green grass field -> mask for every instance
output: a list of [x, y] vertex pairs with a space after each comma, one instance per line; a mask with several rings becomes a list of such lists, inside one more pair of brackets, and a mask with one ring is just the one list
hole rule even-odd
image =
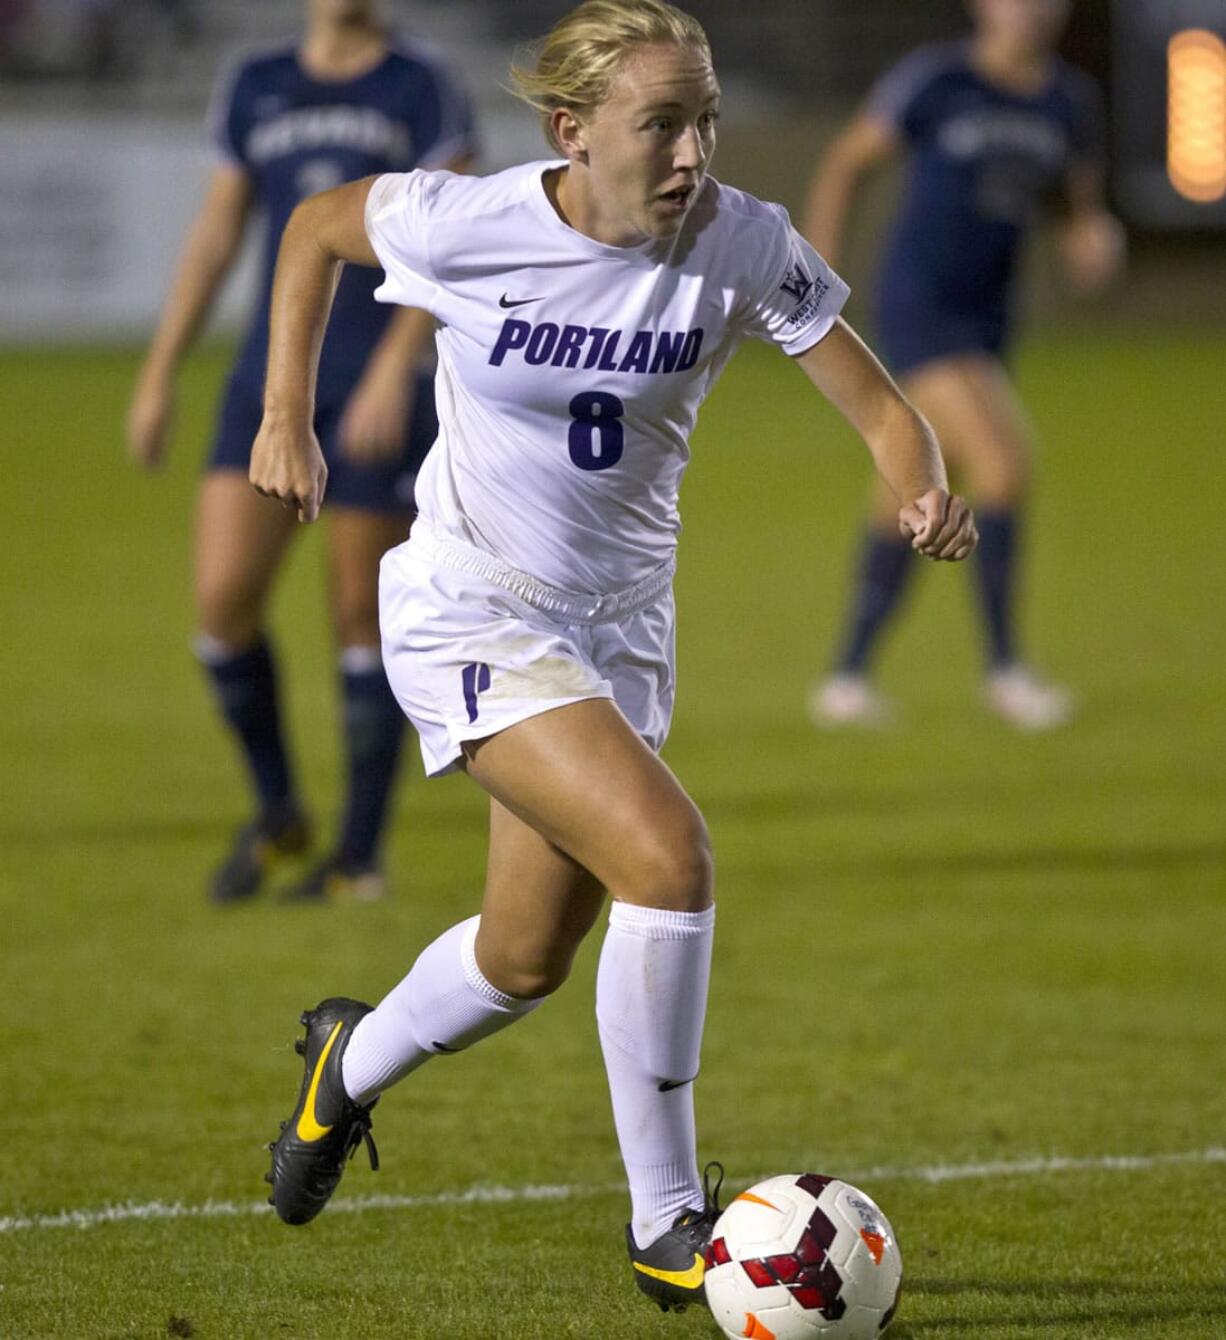
[[[867, 469], [862, 452], [779, 356], [751, 349], [736, 360], [705, 412], [685, 493], [679, 590], [681, 699], [668, 756], [711, 820], [722, 906], [699, 1104], [701, 1147], [742, 1184], [777, 1171], [813, 1169], [852, 1177], [877, 1197], [897, 1228], [907, 1270], [896, 1339], [1226, 1336], [1226, 1087], [1223, 1083], [1226, 915], [1226, 567], [1222, 554], [1221, 337], [1077, 332], [1034, 339], [1018, 370], [1044, 444], [1025, 613], [1035, 660], [1082, 696], [1077, 724], [1049, 737], [1011, 735], [977, 706], [978, 648], [966, 571], [929, 568], [883, 661], [883, 681], [905, 709], [896, 730], [872, 737], [815, 734], [803, 720], [803, 693], [834, 638]], [[325, 993], [377, 996], [399, 979], [423, 942], [475, 908], [484, 863], [482, 798], [463, 777], [424, 786], [414, 757], [389, 850], [395, 897], [365, 909], [209, 908], [202, 885], [246, 807], [238, 769], [189, 655], [188, 539], [192, 488], [225, 359], [213, 349], [185, 375], [177, 456], [166, 477], [142, 478], [122, 458], [118, 433], [136, 358], [125, 352], [3, 353], [3, 805], [0, 809], [0, 965], [6, 998], [0, 1194], [0, 1337], [554, 1338], [714, 1340], [705, 1314], [662, 1317], [632, 1289], [621, 1237], [626, 1208], [593, 1020], [594, 936], [569, 986], [528, 1022], [463, 1057], [433, 1063], [384, 1100], [375, 1123], [385, 1167], [374, 1177], [356, 1160], [334, 1205], [309, 1229], [286, 1229], [262, 1206], [266, 1143], [297, 1093], [296, 1014]], [[275, 617], [305, 787], [326, 826], [336, 806], [333, 659], [323, 618], [320, 535], [304, 534]]]

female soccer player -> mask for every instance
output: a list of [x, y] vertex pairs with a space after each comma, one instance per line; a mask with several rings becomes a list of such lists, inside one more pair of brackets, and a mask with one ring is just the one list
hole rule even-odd
[[[1070, 282], [1083, 293], [1099, 290], [1117, 270], [1122, 254], [1120, 225], [1104, 210], [1097, 92], [1088, 79], [1053, 55], [1068, 16], [1068, 0], [969, 0], [975, 30], [968, 40], [920, 49], [884, 76], [862, 110], [834, 141], [813, 176], [805, 234], [830, 262], [837, 265], [853, 196], [867, 172], [905, 150], [909, 156], [907, 184], [880, 280], [876, 314], [880, 349], [907, 396], [934, 425], [952, 469], [961, 474], [976, 508], [981, 539], [977, 575], [987, 643], [986, 704], [1021, 729], [1043, 729], [1063, 723], [1071, 709], [1070, 695], [1038, 677], [1021, 658], [1012, 606], [1019, 535], [1031, 468], [1029, 430], [1003, 363], [1010, 335], [1010, 301], [1020, 244], [1047, 197], [1059, 193], [1066, 207], [1060, 242]], [[809, 711], [818, 725], [877, 724], [888, 715], [888, 704], [867, 679], [870, 656], [913, 571], [907, 544], [897, 541], [886, 489], [876, 487], [846, 630], [833, 676], [813, 688]]]
[[698, 406], [739, 340], [754, 335], [786, 351], [861, 432], [900, 502], [899, 521], [917, 551], [935, 559], [963, 559], [977, 539], [967, 506], [950, 494], [933, 434], [838, 315], [847, 288], [791, 227], [785, 212], [709, 178], [720, 92], [700, 24], [661, 0], [588, 0], [557, 23], [517, 87], [541, 115], [557, 158], [477, 179], [428, 172], [382, 175], [301, 204], [284, 233], [276, 275], [264, 420], [251, 457], [254, 486], [313, 519], [328, 472], [311, 430], [313, 367], [339, 262], [383, 267], [382, 300], [425, 306], [438, 318], [440, 436], [418, 479], [419, 515], [409, 540], [383, 559], [379, 604], [385, 661], [395, 693], [417, 728], [428, 774], [464, 769], [490, 796], [489, 861], [481, 912], [442, 934], [376, 1008], [335, 997], [304, 1014], [306, 1069], [297, 1106], [272, 1150], [272, 1201], [283, 1220], [302, 1224], [320, 1211], [368, 1127], [376, 1095], [436, 1055], [457, 1052], [524, 1017], [560, 986], [608, 891], [613, 901], [598, 971], [596, 1013], [633, 1208], [627, 1243], [638, 1286], [666, 1307], [702, 1298], [702, 1254], [715, 1209], [698, 1180], [692, 1090], [698, 1068], [714, 922], [712, 857], [703, 818], [657, 753], [669, 726], [674, 690], [672, 592], [678, 487]]
[[[277, 242], [293, 208], [303, 197], [374, 172], [463, 165], [474, 148], [469, 110], [437, 60], [417, 44], [393, 41], [382, 22], [379, 0], [309, 0], [302, 44], [247, 59], [218, 89], [211, 117], [220, 159], [184, 249], [177, 274], [135, 391], [128, 422], [129, 450], [141, 464], [155, 468], [164, 457], [173, 412], [175, 374], [237, 254], [247, 219], [255, 208], [264, 213], [264, 277], [249, 329], [229, 381], [211, 456], [199, 489], [195, 551], [199, 657], [214, 684], [221, 712], [241, 746], [256, 793], [257, 812], [211, 880], [211, 897], [221, 903], [250, 897], [278, 857], [306, 849], [309, 835], [281, 723], [275, 659], [264, 628], [269, 595], [295, 527], [282, 509], [253, 493], [245, 479], [252, 442], [259, 427], [267, 344], [268, 308]], [[378, 563], [383, 551], [405, 538], [412, 513], [414, 476], [437, 431], [431, 379], [415, 371], [432, 326], [428, 314], [382, 306], [372, 298], [377, 276], [356, 268], [342, 277], [320, 366], [314, 425], [333, 472], [329, 532], [330, 600], [339, 653], [348, 775], [347, 809], [335, 848], [293, 891], [294, 896], [377, 898], [384, 888], [377, 854], [399, 756], [403, 717], [388, 687], [379, 652], [377, 605]]]

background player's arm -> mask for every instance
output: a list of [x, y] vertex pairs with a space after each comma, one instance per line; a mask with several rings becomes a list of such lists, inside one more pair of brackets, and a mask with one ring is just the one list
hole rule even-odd
[[835, 268], [839, 265], [847, 221], [857, 188], [864, 176], [896, 155], [902, 146], [896, 130], [886, 121], [862, 111], [836, 136], [818, 162], [807, 191], [802, 232], [817, 251]]
[[899, 527], [917, 552], [934, 559], [959, 560], [970, 555], [978, 541], [971, 513], [962, 498], [949, 493], [947, 475], [937, 441], [927, 422], [904, 397], [877, 359], [840, 317], [826, 337], [796, 360], [813, 383], [860, 434], [872, 453], [878, 471], [900, 501]]
[[249, 477], [257, 491], [280, 499], [287, 506], [295, 508], [301, 521], [313, 521], [318, 514], [328, 473], [313, 429], [314, 399], [319, 355], [337, 281], [344, 261], [378, 268], [380, 263], [365, 230], [365, 204], [375, 177], [369, 177], [308, 198], [296, 207], [281, 237], [273, 283], [263, 421], [253, 445]]
[[227, 162], [214, 169], [204, 199], [186, 239], [171, 288], [138, 378], [128, 413], [127, 438], [129, 452], [140, 464], [154, 468], [163, 461], [174, 408], [174, 381], [180, 361], [193, 342], [239, 250], [252, 201], [251, 181], [244, 170]]
[[355, 462], [370, 464], [393, 460], [403, 451], [406, 431], [413, 410], [414, 374], [433, 337], [434, 323], [429, 313], [414, 308], [396, 307], [379, 342], [372, 351], [362, 375], [346, 402], [339, 429], [339, 441], [344, 455]]
[[[433, 344], [434, 318], [420, 309], [397, 307], [347, 402], [339, 428], [341, 449], [350, 460], [372, 464], [397, 458], [403, 450], [405, 434], [413, 410], [414, 374], [426, 350]], [[475, 164], [470, 154], [442, 165], [447, 172], [468, 173]]]
[[1060, 228], [1059, 244], [1062, 261], [1070, 282], [1077, 291], [1085, 295], [1094, 295], [1107, 287], [1122, 269], [1125, 253], [1125, 237], [1121, 223], [1106, 209], [1103, 174], [1099, 167], [1088, 164], [1081, 164], [1071, 169], [1066, 176], [1064, 193], [1067, 211]]

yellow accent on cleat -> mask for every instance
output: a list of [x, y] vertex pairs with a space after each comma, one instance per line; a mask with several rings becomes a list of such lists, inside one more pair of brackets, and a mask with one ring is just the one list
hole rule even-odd
[[694, 1264], [685, 1271], [671, 1271], [650, 1267], [636, 1260], [632, 1261], [633, 1268], [640, 1273], [684, 1289], [696, 1289], [702, 1285], [705, 1273], [705, 1259], [699, 1254], [695, 1253]]
[[302, 1112], [297, 1123], [296, 1132], [298, 1138], [307, 1143], [318, 1141], [327, 1135], [332, 1129], [332, 1125], [324, 1126], [319, 1124], [316, 1117], [316, 1097], [323, 1070], [333, 1045], [340, 1031], [344, 1025], [344, 1021], [338, 1021], [334, 1026], [322, 1050], [314, 1070]]

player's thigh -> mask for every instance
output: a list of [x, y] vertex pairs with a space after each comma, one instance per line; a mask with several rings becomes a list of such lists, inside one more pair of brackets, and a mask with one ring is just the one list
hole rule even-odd
[[481, 918], [475, 950], [482, 973], [498, 988], [518, 997], [533, 998], [555, 991], [568, 976], [576, 950], [595, 922], [606, 896], [602, 884], [587, 870], [491, 796], [489, 858]]
[[1000, 361], [988, 354], [972, 354], [931, 361], [917, 368], [903, 379], [902, 390], [934, 427], [949, 466], [976, 504], [985, 506], [1010, 506], [1021, 498], [1029, 479], [1032, 452], [1030, 431], [1021, 406]]
[[330, 606], [336, 639], [340, 646], [375, 646], [379, 645], [378, 598], [379, 565], [383, 554], [406, 539], [412, 517], [412, 512], [387, 512], [342, 505], [331, 505], [326, 508], [327, 540]]
[[701, 911], [712, 902], [713, 870], [707, 829], [698, 810], [667, 766], [647, 747], [612, 701], [595, 697], [536, 715], [465, 747], [467, 771], [502, 805], [593, 875], [616, 898], [635, 904], [685, 911]]
[[194, 552], [194, 571], [199, 620], [203, 631], [232, 646], [244, 646], [258, 636], [271, 585], [297, 525], [294, 514], [276, 501], [256, 493], [243, 471], [236, 469], [218, 469], [204, 475], [198, 492]]

